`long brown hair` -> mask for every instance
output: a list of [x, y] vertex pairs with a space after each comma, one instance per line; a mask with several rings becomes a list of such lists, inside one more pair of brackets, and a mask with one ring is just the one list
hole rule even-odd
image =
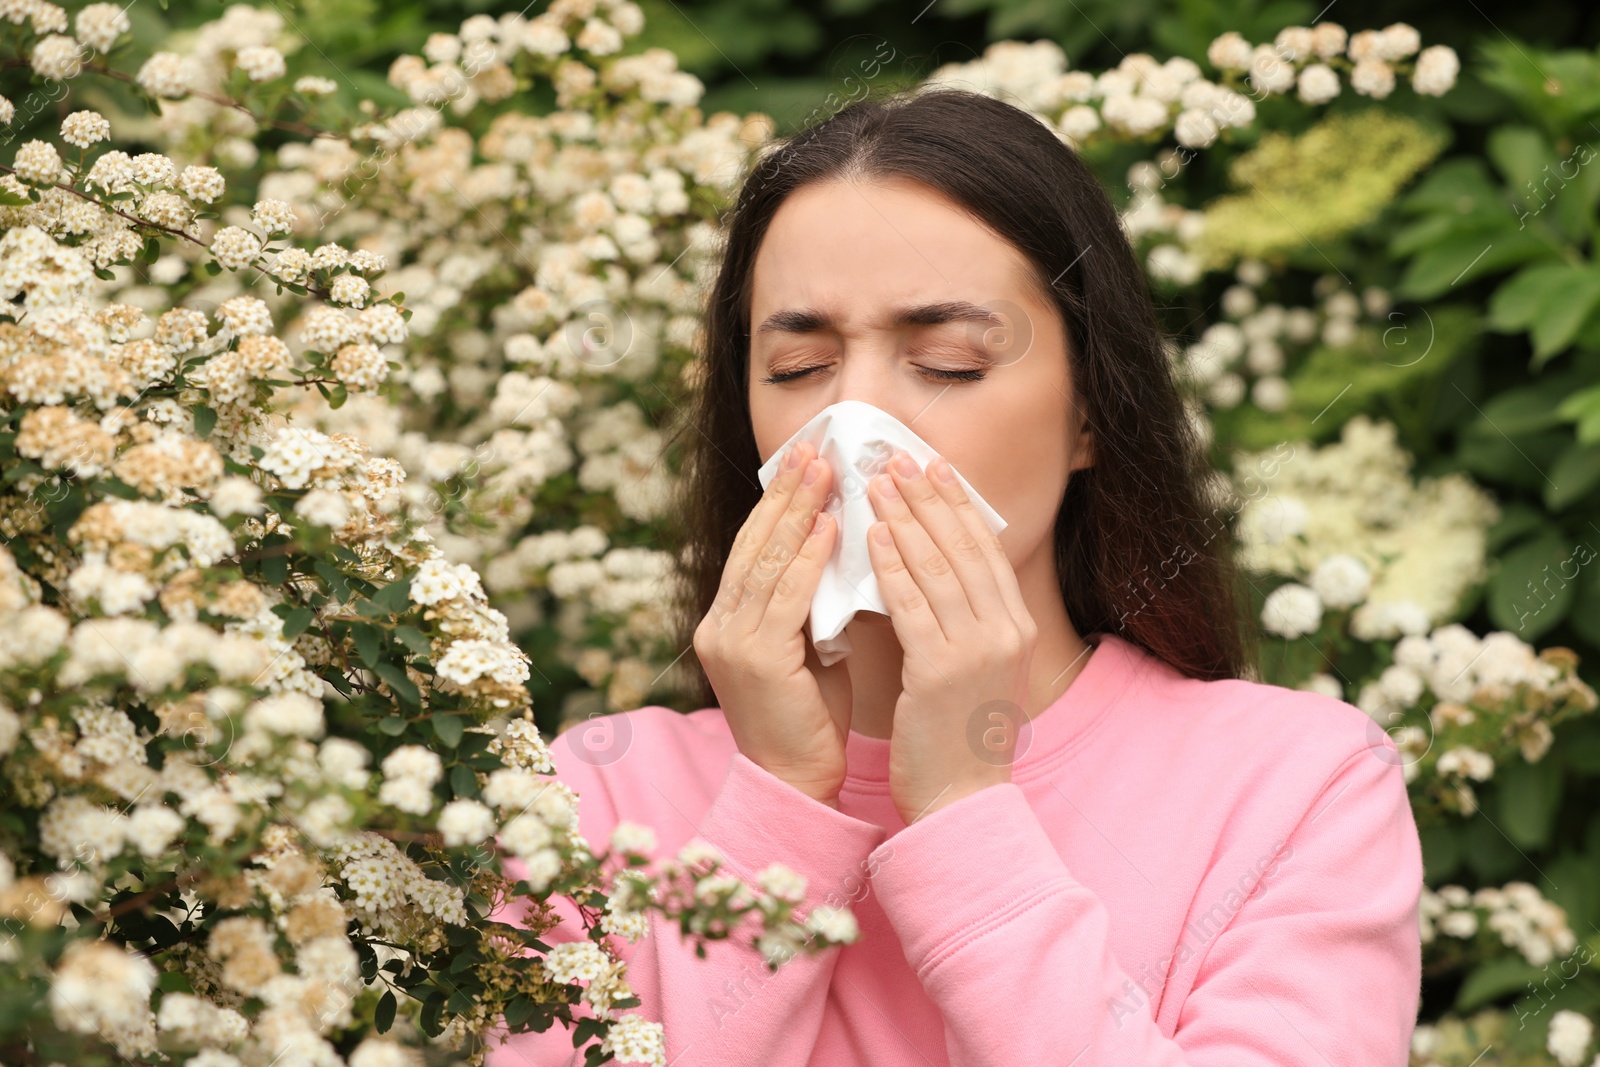
[[[1061, 594], [1077, 633], [1114, 632], [1189, 676], [1204, 680], [1245, 677], [1253, 639], [1228, 531], [1204, 488], [1211, 469], [1174, 379], [1143, 272], [1114, 207], [1091, 169], [1045, 123], [1026, 111], [982, 94], [935, 85], [864, 98], [773, 145], [755, 160], [725, 221], [726, 246], [709, 295], [703, 326], [704, 371], [668, 447], [680, 460], [679, 490], [669, 520], [668, 547], [678, 555], [683, 592], [676, 606], [677, 648], [691, 647], [695, 628], [712, 607], [735, 536], [760, 497], [759, 457], [748, 405], [748, 345], [753, 263], [770, 222], [785, 198], [807, 184], [834, 179], [911, 179], [944, 193], [1029, 258], [1040, 290], [1052, 296], [1070, 337], [1071, 379], [1094, 442], [1094, 466], [1072, 472], [1057, 514], [1054, 535]], [[683, 656], [697, 708], [714, 705], [717, 699], [697, 662]]]

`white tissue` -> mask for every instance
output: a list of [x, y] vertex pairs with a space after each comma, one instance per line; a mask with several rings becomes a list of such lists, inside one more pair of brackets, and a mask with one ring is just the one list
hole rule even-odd
[[[834, 479], [828, 510], [838, 525], [838, 533], [812, 601], [809, 619], [812, 640], [823, 666], [831, 665], [851, 653], [844, 626], [861, 610], [888, 615], [872, 565], [867, 542], [868, 528], [879, 519], [866, 491], [869, 481], [883, 470], [897, 449], [906, 451], [922, 469], [939, 453], [891, 414], [863, 401], [847, 400], [826, 407], [773, 453], [758, 471], [763, 489], [777, 475], [786, 447], [804, 439], [816, 445], [818, 455], [829, 463]], [[999, 533], [1008, 525], [956, 471], [957, 480], [993, 532]]]

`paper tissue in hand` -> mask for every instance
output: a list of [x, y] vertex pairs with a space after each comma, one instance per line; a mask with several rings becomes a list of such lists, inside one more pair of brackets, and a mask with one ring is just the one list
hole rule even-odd
[[[939, 453], [894, 416], [870, 404], [849, 399], [828, 406], [797, 431], [758, 470], [763, 489], [777, 476], [785, 448], [801, 440], [811, 441], [832, 470], [833, 486], [827, 508], [839, 529], [812, 600], [810, 616], [811, 638], [823, 666], [832, 665], [852, 651], [844, 627], [861, 610], [888, 615], [872, 566], [867, 539], [868, 528], [879, 519], [866, 490], [871, 479], [882, 471], [897, 450], [905, 450], [922, 469]], [[956, 471], [957, 480], [992, 531], [998, 533], [1008, 525]]]

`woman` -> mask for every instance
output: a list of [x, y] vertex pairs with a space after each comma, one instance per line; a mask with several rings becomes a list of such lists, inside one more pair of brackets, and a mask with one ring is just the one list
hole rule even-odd
[[[860, 923], [860, 940], [767, 971], [749, 946], [715, 942], [702, 961], [671, 925], [624, 949], [643, 1015], [664, 1021], [670, 1065], [843, 1065], [1404, 1065], [1419, 1000], [1421, 851], [1394, 744], [1363, 712], [1340, 700], [1243, 679], [1249, 655], [1220, 506], [1207, 505], [1205, 461], [1175, 387], [1138, 263], [1095, 176], [1042, 122], [1008, 104], [960, 90], [927, 89], [855, 104], [762, 157], [742, 187], [706, 316], [707, 373], [685, 425], [684, 506], [678, 531], [690, 595], [682, 625], [709, 682], [691, 715], [651, 706], [567, 730], [552, 746], [559, 774], [582, 795], [580, 831], [601, 849], [618, 819], [653, 826], [665, 855], [696, 836], [715, 845], [744, 879], [779, 861], [806, 876], [808, 902], [848, 905]], [[838, 476], [803, 443], [763, 494], [755, 470], [825, 405], [862, 399], [900, 418], [940, 454], [932, 464], [879, 474], [868, 492], [888, 538], [869, 549], [889, 615], [861, 612], [846, 628], [852, 654], [824, 669], [803, 627], [837, 529], [823, 508]], [[566, 1063], [571, 1035], [560, 1025], [494, 1052], [490, 1064]], [[945, 474], [950, 464], [1009, 522], [996, 538]]]

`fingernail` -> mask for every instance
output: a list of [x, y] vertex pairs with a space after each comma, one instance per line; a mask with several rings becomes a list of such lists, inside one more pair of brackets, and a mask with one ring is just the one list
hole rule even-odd
[[920, 476], [920, 469], [912, 458], [906, 452], [900, 452], [892, 462], [897, 472], [909, 479], [914, 479]]
[[798, 458], [798, 449], [792, 445], [788, 445], [785, 450], [784, 457], [782, 461], [782, 469], [787, 470], [793, 469]]
[[898, 489], [891, 478], [886, 476], [879, 476], [876, 481], [883, 496], [888, 499], [898, 499], [900, 496]]
[[809, 486], [816, 482], [820, 476], [821, 470], [821, 461], [813, 460], [808, 466], [802, 479], [802, 484]]
[[930, 466], [936, 478], [944, 483], [954, 483], [953, 469], [942, 457], [938, 457]]

